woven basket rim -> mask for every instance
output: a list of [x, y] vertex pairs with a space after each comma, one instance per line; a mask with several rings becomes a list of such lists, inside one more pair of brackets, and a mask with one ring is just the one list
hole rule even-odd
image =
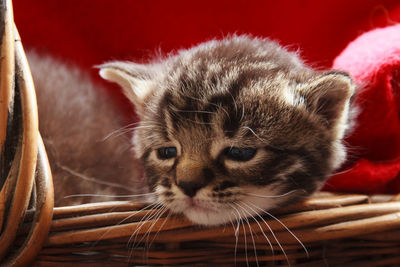
[[[0, 147], [2, 151], [0, 165], [2, 172], [0, 188], [0, 266], [26, 266], [30, 264], [37, 266], [125, 266], [129, 264], [152, 265], [179, 265], [208, 264], [225, 266], [271, 263], [277, 266], [319, 266], [329, 264], [339, 266], [374, 266], [379, 265], [400, 266], [400, 195], [373, 195], [320, 192], [300, 203], [276, 211], [272, 214], [266, 214], [216, 227], [206, 227], [193, 224], [181, 215], [176, 215], [153, 208], [149, 204], [120, 201], [93, 203], [74, 206], [54, 207], [54, 199], [51, 173], [44, 146], [37, 128], [37, 111], [34, 86], [20, 39], [13, 20], [11, 0], [0, 0], [0, 32], [2, 36], [0, 72]], [[12, 151], [9, 144], [16, 148]]]

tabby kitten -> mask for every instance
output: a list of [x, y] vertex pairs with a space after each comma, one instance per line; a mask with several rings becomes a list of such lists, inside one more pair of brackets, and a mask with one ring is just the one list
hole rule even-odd
[[287, 51], [277, 44], [267, 39], [259, 39], [246, 36], [234, 36], [218, 41], [210, 41], [187, 50], [181, 50], [175, 55], [145, 65], [127, 62], [112, 62], [101, 65], [100, 75], [105, 79], [119, 84], [135, 107], [140, 120], [133, 139], [136, 156], [141, 159], [150, 188], [155, 191], [161, 203], [175, 213], [182, 213], [193, 222], [206, 225], [222, 224], [239, 217], [246, 217], [260, 209], [265, 210], [277, 209], [308, 195], [319, 189], [329, 175], [344, 162], [346, 153], [342, 140], [348, 127], [350, 99], [355, 90], [351, 78], [343, 72], [331, 71], [325, 72], [315, 71], [303, 64], [296, 54]]

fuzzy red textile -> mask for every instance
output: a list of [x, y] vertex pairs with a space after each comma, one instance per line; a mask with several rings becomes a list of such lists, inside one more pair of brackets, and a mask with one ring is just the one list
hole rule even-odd
[[[39, 1], [25, 0], [13, 0], [15, 20], [25, 47], [33, 47], [40, 51], [45, 51], [65, 60], [71, 61], [90, 73], [95, 80], [109, 88], [113, 96], [126, 114], [134, 114], [128, 103], [121, 94], [119, 88], [100, 80], [96, 70], [91, 66], [113, 59], [144, 61], [158, 49], [164, 52], [187, 47], [212, 38], [218, 38], [230, 33], [248, 33], [278, 40], [292, 50], [299, 50], [306, 61], [319, 68], [327, 68], [331, 66], [334, 58], [345, 48], [348, 43], [362, 33], [377, 27], [387, 26], [393, 21], [400, 21], [400, 4], [398, 0], [347, 0], [325, 1], [316, 0], [294, 1], [254, 1], [208, 0], [198, 1], [176, 0], [167, 1], [97, 0], [71, 0], [65, 1], [43, 0]], [[398, 154], [398, 126], [393, 126], [395, 115], [388, 115], [387, 111], [395, 111], [394, 100], [386, 99], [390, 95], [374, 89], [361, 94], [365, 102], [374, 102], [369, 106], [363, 105], [365, 115], [361, 116], [362, 121], [358, 130], [347, 140], [352, 148], [352, 161], [347, 165], [352, 167], [348, 172], [335, 176], [329, 183], [327, 188], [334, 190], [347, 190], [363, 192], [387, 192], [391, 189], [400, 192], [400, 182], [393, 178], [398, 172], [394, 159]], [[372, 88], [388, 88], [389, 78], [380, 72]], [[335, 63], [335, 67], [346, 69], [347, 65], [340, 66]], [[362, 73], [361, 62], [356, 69]]]
[[349, 71], [357, 84], [364, 85], [356, 99], [356, 103], [360, 106], [361, 110], [355, 132], [346, 140], [350, 145], [350, 158], [355, 164], [349, 169], [331, 178], [326, 188], [342, 191], [357, 191], [371, 193], [400, 192], [400, 24], [382, 29], [377, 29], [362, 35], [348, 45], [346, 49], [334, 60], [333, 68]]

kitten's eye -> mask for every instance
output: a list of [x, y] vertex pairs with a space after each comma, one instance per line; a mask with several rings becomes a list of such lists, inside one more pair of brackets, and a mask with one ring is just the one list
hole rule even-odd
[[228, 158], [232, 160], [239, 161], [247, 161], [253, 158], [257, 150], [256, 148], [242, 148], [234, 147], [230, 147], [225, 149], [225, 156]]
[[177, 156], [177, 151], [176, 147], [166, 147], [164, 148], [160, 148], [157, 150], [159, 159], [169, 159], [173, 158]]

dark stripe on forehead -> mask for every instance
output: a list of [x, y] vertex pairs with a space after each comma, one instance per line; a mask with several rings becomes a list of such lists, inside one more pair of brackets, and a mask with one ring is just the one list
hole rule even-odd
[[240, 118], [238, 115], [238, 111], [236, 108], [234, 97], [228, 92], [220, 93], [213, 96], [209, 99], [209, 102], [205, 109], [206, 112], [223, 114], [222, 130], [224, 131], [225, 135], [229, 137], [233, 137], [236, 133], [239, 128], [240, 124]]
[[239, 129], [240, 127], [240, 120], [237, 116], [237, 112], [232, 112], [232, 110], [229, 110], [228, 112], [229, 116], [226, 118], [225, 119], [223, 125], [223, 129], [225, 136], [230, 137], [228, 138], [233, 138]]
[[172, 103], [172, 96], [170, 92], [168, 91], [166, 91], [161, 100], [159, 105], [158, 112], [158, 121], [162, 127], [161, 126], [163, 136], [168, 140], [169, 139], [168, 135], [167, 118], [166, 113], [170, 104]]
[[222, 95], [220, 95], [216, 98], [212, 99], [218, 104], [222, 105], [227, 113], [225, 119], [223, 123], [223, 130], [226, 136], [232, 138], [236, 134], [240, 127], [241, 123], [242, 109], [245, 107], [237, 105], [238, 100], [241, 90], [247, 86], [248, 86], [250, 82], [256, 80], [259, 75], [259, 70], [253, 70], [241, 71], [237, 78], [232, 81], [228, 87], [228, 92], [226, 92]]
[[205, 90], [203, 78], [204, 74], [203, 71], [199, 71], [196, 75], [188, 76], [188, 70], [185, 70], [180, 73], [176, 87], [170, 90], [176, 90], [175, 96], [170, 93], [169, 99], [165, 107], [164, 112], [168, 112], [171, 116], [172, 120], [172, 125], [175, 131], [179, 131], [183, 127], [187, 127], [188, 124], [192, 124], [194, 123], [206, 125], [211, 121], [211, 114], [204, 112], [202, 107], [205, 105], [201, 99], [199, 99], [199, 93]]
[[255, 72], [251, 71], [243, 71], [239, 73], [238, 77], [231, 82], [228, 88], [228, 90], [234, 98], [237, 98], [240, 92], [243, 88], [245, 86], [253, 79], [255, 78]]
[[160, 111], [162, 111], [168, 108], [172, 103], [172, 94], [171, 92], [167, 90], [164, 94], [160, 101], [159, 106]]

